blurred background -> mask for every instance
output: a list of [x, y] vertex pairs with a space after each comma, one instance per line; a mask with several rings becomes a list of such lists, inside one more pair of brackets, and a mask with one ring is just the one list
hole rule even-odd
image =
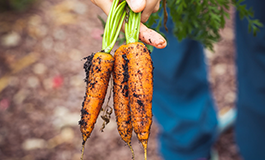
[[[88, 0], [0, 0], [0, 160], [76, 160], [80, 159], [82, 138], [79, 129], [80, 111], [85, 91], [85, 73], [83, 69], [84, 57], [101, 50], [101, 36], [103, 29], [98, 15], [106, 19], [105, 14]], [[222, 39], [215, 47], [215, 53], [206, 51], [207, 62], [209, 66], [209, 78], [218, 109], [224, 109], [234, 107], [236, 87], [235, 89], [234, 46], [233, 22], [229, 19], [225, 29], [221, 31]], [[115, 118], [113, 112], [111, 121], [102, 132], [100, 131], [103, 121], [99, 118], [95, 128], [85, 147], [85, 159], [98, 160], [122, 160], [131, 159], [131, 151], [120, 138], [116, 128]], [[215, 146], [220, 156], [220, 160], [233, 160], [240, 159], [234, 141], [233, 128], [222, 135]], [[159, 145], [156, 138], [159, 132], [159, 126], [154, 122], [152, 126], [151, 137], [149, 141], [148, 156], [149, 160], [161, 160], [157, 149]], [[143, 149], [134, 134], [132, 144], [137, 160], [143, 159]]]

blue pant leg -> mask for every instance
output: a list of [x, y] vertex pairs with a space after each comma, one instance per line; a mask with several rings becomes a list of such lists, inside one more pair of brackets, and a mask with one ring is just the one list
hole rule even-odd
[[[246, 20], [241, 21], [238, 15], [236, 15], [236, 34], [237, 56], [237, 61], [236, 59], [237, 67], [238, 93], [237, 107], [238, 109], [238, 115], [236, 123], [236, 140], [238, 144], [240, 152], [245, 160], [265, 160], [265, 28], [263, 27], [255, 38], [252, 33], [248, 33], [248, 24]], [[253, 7], [254, 13], [256, 18], [260, 19], [263, 24], [265, 24], [265, 1], [259, 0], [246, 0], [246, 6]]]
[[180, 42], [173, 36], [172, 29], [170, 23], [169, 28], [169, 32], [164, 32], [167, 38], [168, 46], [163, 50], [156, 49], [151, 53], [154, 66], [154, 86], [153, 109], [153, 113], [155, 118], [161, 126], [161, 133], [159, 134], [160, 146], [160, 152], [165, 160], [193, 160], [208, 156], [216, 135], [216, 128], [217, 122], [215, 109], [207, 78], [207, 71], [203, 49], [200, 43], [187, 39]]

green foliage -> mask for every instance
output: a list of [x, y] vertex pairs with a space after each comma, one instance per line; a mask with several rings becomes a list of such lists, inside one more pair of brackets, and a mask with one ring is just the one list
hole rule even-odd
[[126, 14], [124, 10], [126, 3], [127, 2], [123, 1], [119, 4], [119, 0], [113, 0], [111, 7], [106, 23], [104, 21], [101, 17], [97, 17], [101, 20], [102, 25], [106, 26], [105, 27], [102, 42], [102, 51], [107, 52], [105, 53], [110, 53], [110, 52], [113, 48], [119, 35], [120, 31], [121, 28]]
[[138, 42], [139, 38], [140, 25], [141, 21], [141, 12], [137, 13], [133, 12], [128, 6], [127, 12], [127, 16], [128, 18], [125, 22], [125, 34], [126, 42], [127, 44], [131, 43]]
[[252, 8], [247, 9], [246, 7], [248, 6], [240, 4], [245, 0], [241, 0], [235, 1], [237, 0], [232, 0], [232, 1], [234, 5], [238, 11], [239, 13], [240, 19], [242, 19], [246, 18], [249, 24], [248, 23], [248, 28], [249, 32], [253, 32], [254, 36], [256, 36], [256, 35], [259, 30], [259, 28], [263, 27], [263, 25], [259, 20], [255, 19], [253, 19], [254, 15], [254, 12]]
[[[169, 13], [175, 25], [173, 30], [174, 34], [178, 39], [180, 41], [185, 38], [189, 38], [200, 41], [206, 47], [213, 50], [213, 43], [217, 42], [220, 38], [219, 30], [224, 28], [226, 22], [226, 18], [230, 19], [228, 11], [231, 5], [235, 7], [239, 12], [241, 19], [246, 18], [249, 23], [249, 31], [252, 31], [255, 36], [259, 30], [259, 27], [263, 27], [262, 23], [258, 19], [253, 19], [254, 13], [252, 9], [247, 9], [246, 5], [241, 4], [245, 0], [182, 0], [167, 0], [167, 6], [169, 9]], [[149, 21], [145, 24], [149, 27], [156, 23], [155, 30], [159, 31], [162, 25], [162, 22], [164, 15], [163, 11], [161, 16], [159, 13], [160, 12], [150, 15]], [[161, 6], [160, 9], [161, 12]]]

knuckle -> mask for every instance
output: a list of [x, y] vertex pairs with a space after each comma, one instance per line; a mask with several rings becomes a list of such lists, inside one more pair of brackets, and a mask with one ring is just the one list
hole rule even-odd
[[159, 10], [160, 6], [160, 0], [156, 5], [153, 11], [153, 13], [157, 12]]
[[154, 13], [158, 11], [159, 9], [159, 5], [158, 5], [154, 8], [153, 13]]

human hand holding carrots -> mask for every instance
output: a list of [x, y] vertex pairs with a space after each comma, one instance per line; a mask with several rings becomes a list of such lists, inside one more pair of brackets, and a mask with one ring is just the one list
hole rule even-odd
[[[139, 35], [139, 39], [145, 43], [153, 46], [157, 48], [161, 49], [166, 47], [167, 43], [163, 36], [158, 33], [155, 31], [146, 27], [143, 23], [145, 23], [148, 19], [151, 14], [158, 11], [159, 7], [160, 0], [126, 0], [128, 4], [133, 11], [137, 13], [142, 11], [141, 18], [140, 31]], [[99, 7], [108, 15], [109, 12], [111, 7], [112, 1], [113, 0], [90, 0]], [[123, 29], [124, 31], [124, 26]]]
[[[93, 130], [95, 124], [103, 104], [110, 78], [110, 74], [113, 73], [113, 87], [114, 109], [119, 133], [121, 137], [131, 149], [133, 158], [134, 158], [134, 153], [131, 144], [132, 130], [136, 133], [138, 140], [142, 143], [144, 150], [144, 154], [145, 160], [147, 160], [147, 147], [152, 121], [152, 106], [153, 84], [153, 67], [150, 53], [144, 44], [138, 41], [140, 36], [151, 31], [147, 29], [143, 30], [144, 32], [140, 34], [141, 12], [136, 13], [130, 9], [126, 8], [127, 4], [125, 0], [119, 3], [119, 0], [113, 0], [105, 27], [102, 42], [102, 50], [85, 58], [87, 60], [84, 65], [86, 73], [86, 83], [87, 81], [86, 93], [82, 104], [81, 115], [81, 119], [79, 122], [83, 140], [82, 145], [82, 149], [81, 160], [83, 159], [85, 143]], [[125, 22], [124, 31], [125, 29], [126, 46], [125, 44], [119, 47], [115, 52], [113, 57], [110, 53], [120, 32], [123, 22]], [[154, 39], [150, 39], [153, 37], [147, 37], [149, 43], [157, 47], [162, 47], [158, 44], [154, 43]]]

